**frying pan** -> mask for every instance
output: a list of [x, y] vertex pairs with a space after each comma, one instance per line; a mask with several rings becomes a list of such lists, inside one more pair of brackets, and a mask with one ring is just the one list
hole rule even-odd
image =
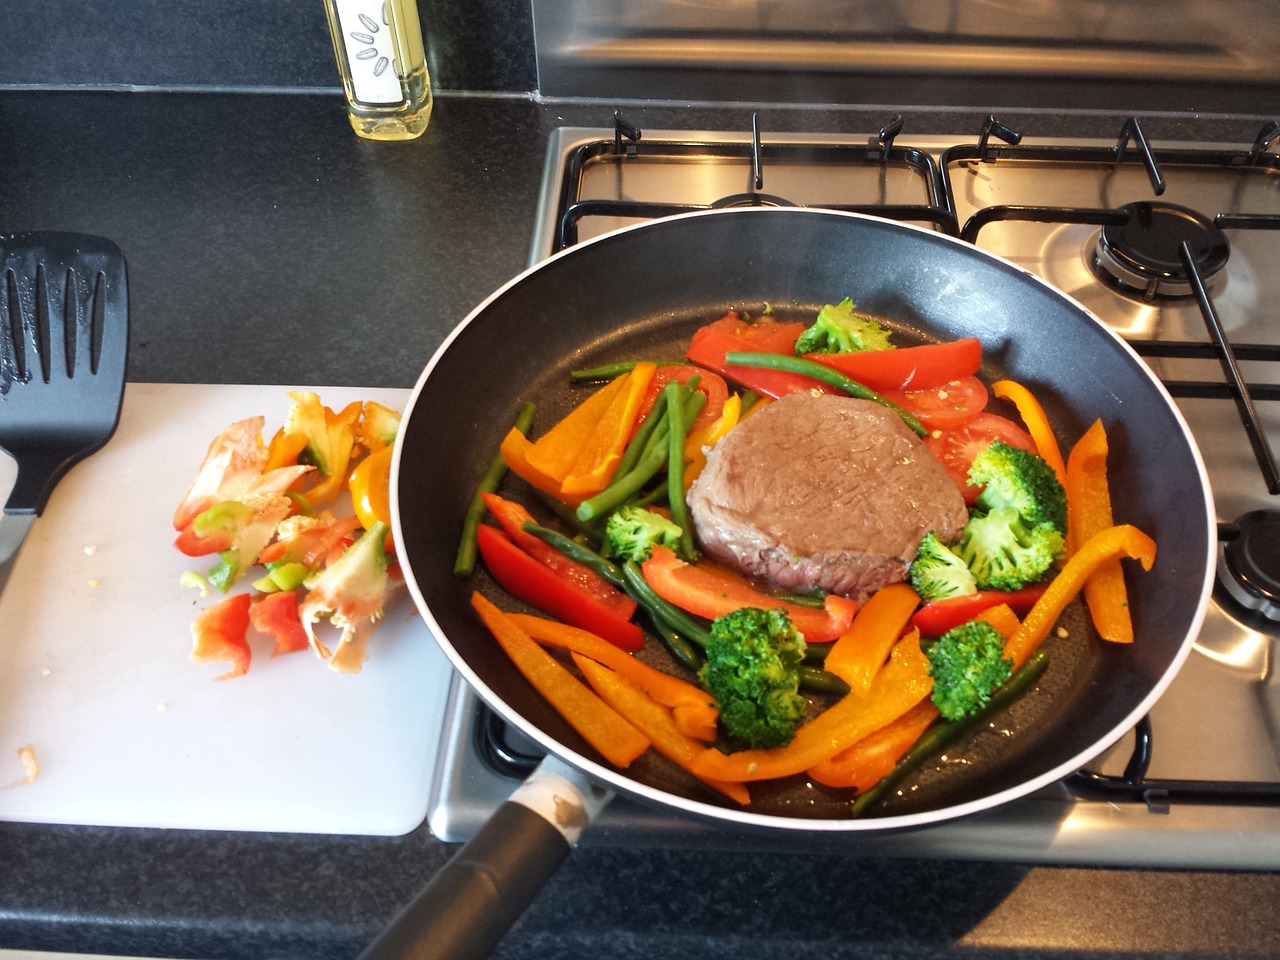
[[[730, 829], [850, 834], [918, 828], [997, 807], [1080, 769], [1131, 728], [1163, 693], [1187, 655], [1208, 606], [1216, 544], [1212, 503], [1203, 464], [1179, 412], [1159, 381], [1124, 342], [1084, 308], [1028, 271], [939, 233], [873, 217], [809, 209], [735, 208], [676, 217], [625, 228], [568, 249], [513, 279], [460, 323], [428, 363], [407, 406], [393, 469], [393, 520], [408, 586], [431, 630], [456, 669], [492, 709], [547, 750], [569, 779], [580, 773], [588, 783]], [[1155, 537], [1159, 554], [1153, 571], [1128, 574], [1137, 641], [1131, 645], [1101, 644], [1077, 606], [1047, 643], [1050, 664], [1035, 688], [960, 748], [969, 763], [931, 766], [871, 816], [850, 819], [847, 794], [796, 781], [752, 785], [753, 803], [743, 810], [648, 754], [626, 771], [612, 769], [549, 707], [510, 665], [468, 604], [472, 589], [481, 589], [509, 610], [519, 605], [480, 574], [462, 581], [450, 571], [467, 502], [521, 403], [536, 402], [535, 436], [584, 396], [567, 375], [574, 369], [622, 359], [679, 357], [691, 331], [733, 309], [810, 321], [820, 306], [847, 296], [891, 328], [898, 345], [976, 335], [984, 343], [983, 380], [1011, 377], [1031, 388], [1042, 401], [1059, 437], [1069, 444], [1099, 417], [1108, 428], [1114, 514]], [[504, 895], [488, 864], [464, 851], [459, 867], [485, 879], [427, 893], [408, 911], [416, 917], [420, 955], [484, 955], [505, 928], [488, 921], [489, 937], [468, 942], [460, 917], [468, 908], [493, 909], [476, 899], [476, 885], [498, 900]], [[514, 870], [526, 879], [541, 860], [548, 873], [564, 857], [551, 846], [534, 845]], [[371, 947], [368, 956], [400, 956], [411, 936], [402, 929]], [[642, 655], [661, 663], [661, 643], [651, 640]]]

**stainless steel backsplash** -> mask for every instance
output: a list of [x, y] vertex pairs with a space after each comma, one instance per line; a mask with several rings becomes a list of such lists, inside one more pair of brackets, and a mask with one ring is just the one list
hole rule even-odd
[[[1266, 0], [649, 0], [532, 0], [540, 90], [543, 95], [776, 101], [954, 103], [957, 99], [1098, 108], [1099, 89], [1120, 103], [1117, 87], [1136, 91], [1163, 86], [1184, 93], [1166, 101], [1174, 109], [1221, 109], [1208, 103], [1211, 93], [1229, 88], [1273, 92], [1280, 74], [1280, 5]], [[1265, 113], [1266, 96], [1254, 100]]]

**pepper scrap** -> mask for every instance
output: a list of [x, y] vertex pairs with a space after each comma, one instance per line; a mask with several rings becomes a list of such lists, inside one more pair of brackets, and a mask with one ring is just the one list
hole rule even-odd
[[248, 671], [251, 660], [251, 651], [247, 641], [247, 632], [250, 621], [251, 594], [240, 593], [225, 598], [201, 611], [191, 625], [193, 646], [189, 656], [193, 663], [222, 662], [230, 664], [230, 670], [214, 679], [223, 680], [244, 675]]
[[249, 621], [256, 631], [275, 640], [275, 645], [272, 655], [276, 656], [308, 649], [309, 639], [300, 619], [297, 590], [291, 589], [263, 594], [253, 599], [248, 612]]
[[288, 391], [288, 396], [294, 401], [285, 417], [284, 434], [303, 435], [308, 439], [300, 459], [314, 465], [322, 479], [303, 492], [313, 504], [326, 503], [336, 498], [346, 481], [348, 467], [354, 446], [356, 426], [360, 418], [363, 405], [360, 401], [352, 401], [338, 414], [322, 404], [319, 396], [312, 391]]
[[[335, 561], [324, 568], [299, 607], [299, 616], [312, 649], [336, 671], [348, 673], [358, 672], [365, 658], [367, 643], [390, 600], [403, 584], [397, 567], [393, 573], [384, 545], [388, 527], [380, 521], [371, 527]], [[316, 637], [314, 625], [325, 617], [342, 632], [338, 645], [332, 652]]]

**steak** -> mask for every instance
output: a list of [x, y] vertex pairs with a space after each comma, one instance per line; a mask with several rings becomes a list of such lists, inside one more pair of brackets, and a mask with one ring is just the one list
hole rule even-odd
[[874, 401], [808, 393], [791, 394], [759, 410], [728, 433], [708, 454], [707, 464], [689, 489], [688, 505], [700, 547], [708, 556], [751, 577], [790, 591], [820, 590], [861, 598], [887, 584], [904, 580], [923, 536], [932, 529], [943, 542], [955, 541], [967, 520], [966, 506], [954, 481], [895, 412]]

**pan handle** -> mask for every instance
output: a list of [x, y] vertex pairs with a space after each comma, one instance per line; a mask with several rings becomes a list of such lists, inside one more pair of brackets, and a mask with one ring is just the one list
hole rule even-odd
[[580, 772], [549, 754], [521, 785], [360, 955], [358, 960], [478, 960], [485, 959], [566, 858], [584, 830], [611, 799], [614, 793], [594, 784]]

